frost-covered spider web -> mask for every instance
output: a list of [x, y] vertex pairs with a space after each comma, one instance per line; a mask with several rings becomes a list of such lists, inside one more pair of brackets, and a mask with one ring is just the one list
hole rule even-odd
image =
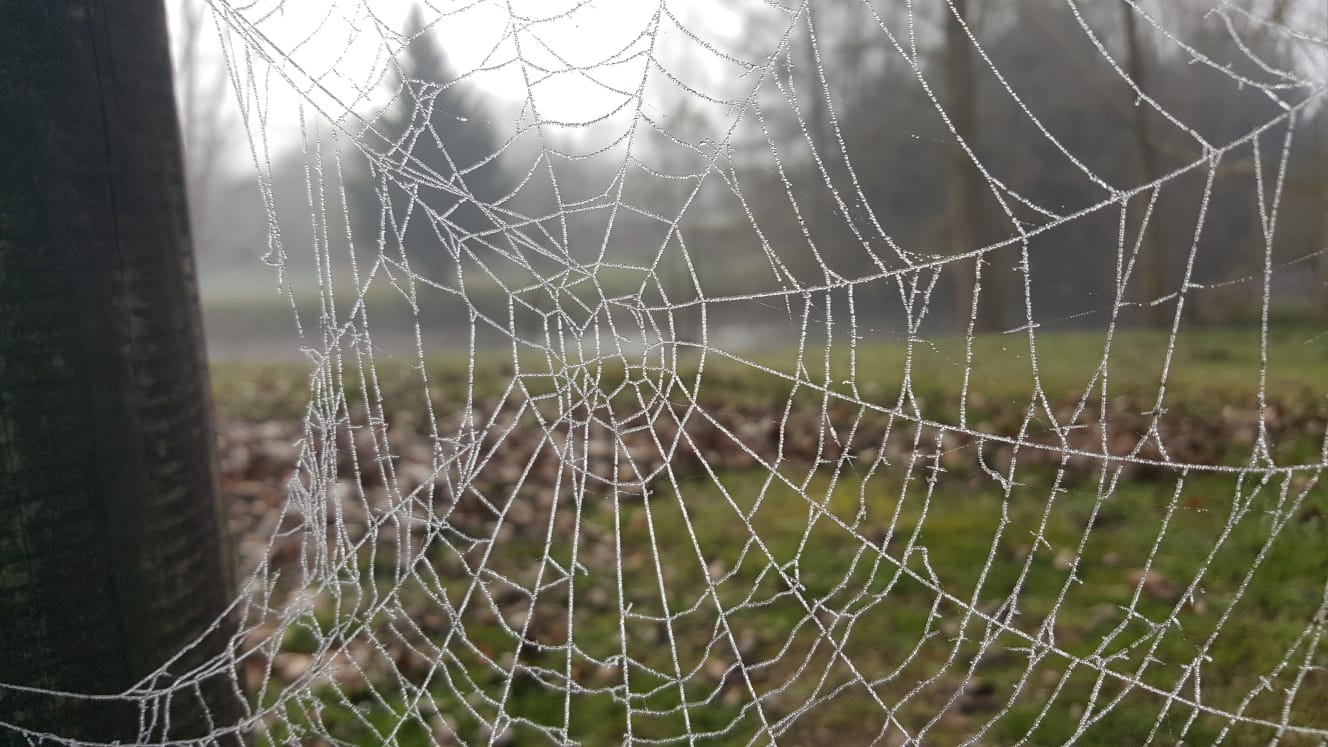
[[[268, 3], [212, 3], [270, 215], [269, 259], [294, 312], [311, 385], [295, 471], [260, 543], [239, 546], [248, 573], [232, 615], [238, 632], [223, 659], [194, 678], [231, 677], [247, 699], [239, 722], [212, 724], [218, 742], [249, 732], [264, 744], [954, 743], [1323, 743], [1327, 738], [1325, 468], [1324, 335], [1279, 301], [1309, 295], [1325, 243], [1297, 186], [1318, 171], [1303, 161], [1324, 123], [1324, 12], [1313, 3], [949, 2], [754, 3], [721, 11], [696, 2], [647, 3], [609, 16], [594, 3], [422, 2], [415, 31], [399, 33], [400, 9], [343, 0], [312, 12]], [[279, 143], [264, 117], [272, 101], [301, 98], [306, 192], [293, 207], [273, 187]], [[447, 81], [420, 77], [420, 41], [460, 28], [493, 37]], [[195, 686], [189, 677], [137, 696], [149, 714]], [[516, 79], [525, 95], [466, 111], [494, 81]], [[336, 45], [380, 50], [369, 69], [350, 69]], [[146, 717], [142, 742], [175, 740], [168, 723]], [[292, 241], [289, 210], [313, 228]], [[355, 209], [367, 189], [379, 209]]]

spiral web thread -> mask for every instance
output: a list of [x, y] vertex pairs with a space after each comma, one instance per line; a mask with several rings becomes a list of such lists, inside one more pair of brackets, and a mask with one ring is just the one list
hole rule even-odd
[[[1237, 138], [1215, 143], [1132, 80], [1117, 37], [1075, 0], [1058, 3], [1096, 56], [1149, 112], [1187, 136], [1198, 155], [1154, 178], [1121, 185], [1099, 174], [1039, 118], [1031, 98], [965, 26], [973, 63], [1097, 199], [1067, 211], [1014, 191], [952, 127], [937, 68], [919, 62], [953, 8], [949, 3], [851, 4], [864, 43], [911, 75], [1009, 223], [1008, 237], [952, 253], [893, 238], [861, 187], [852, 144], [840, 134], [834, 79], [809, 5], [751, 8], [773, 22], [768, 49], [742, 49], [708, 34], [704, 8], [654, 3], [605, 58], [587, 61], [543, 32], [597, 11], [588, 3], [520, 11], [503, 2], [422, 5], [432, 27], [482, 11], [499, 20], [494, 53], [469, 72], [519, 69], [530, 85], [565, 76], [596, 83], [618, 110], [584, 123], [544, 118], [532, 92], [499, 143], [522, 177], [514, 194], [545, 184], [554, 208], [526, 215], [512, 196], [481, 205], [492, 230], [466, 230], [429, 196], [464, 197], [467, 190], [384, 137], [365, 107], [404, 40], [383, 11], [348, 0], [309, 15], [304, 35], [380, 45], [379, 69], [354, 70], [272, 31], [277, 5], [212, 2], [271, 217], [269, 255], [294, 308], [311, 383], [296, 469], [268, 543], [245, 557], [251, 571], [231, 612], [239, 630], [218, 666], [141, 693], [144, 743], [182, 741], [158, 715], [200, 678], [233, 676], [248, 703], [239, 723], [217, 723], [208, 741], [255, 733], [260, 743], [807, 743], [814, 739], [887, 744], [1095, 741], [1127, 721], [1139, 741], [1316, 744], [1328, 741], [1328, 682], [1321, 673], [1328, 578], [1321, 575], [1277, 599], [1265, 575], [1291, 555], [1322, 551], [1306, 520], [1323, 501], [1324, 421], [1306, 421], [1313, 452], [1278, 453], [1289, 406], [1274, 396], [1269, 321], [1276, 280], [1317, 260], [1317, 247], [1279, 245], [1278, 213], [1300, 124], [1322, 104], [1325, 80], [1268, 64], [1249, 48], [1241, 65], [1207, 56], [1147, 4], [1127, 2], [1135, 22], [1166, 46], [1174, 64], [1204, 66], [1272, 102], [1277, 111]], [[1194, 330], [1186, 306], [1233, 285], [1253, 290], [1260, 323], [1239, 333], [1260, 354], [1240, 383], [1253, 404], [1231, 416], [1248, 434], [1245, 459], [1214, 458], [1172, 410], [1171, 374]], [[1113, 295], [1090, 297], [1077, 315], [1043, 316], [1033, 289], [1049, 236], [1103, 216], [1115, 226]], [[300, 95], [312, 246], [284, 243], [273, 189], [267, 102]], [[1253, 274], [1200, 284], [1211, 194], [1231, 177], [1256, 200], [1263, 240]], [[1171, 189], [1189, 192], [1183, 266], [1161, 298], [1142, 296], [1143, 233]], [[1293, 13], [1273, 24], [1264, 7], [1184, 4], [1239, 38], [1252, 27], [1320, 54], [1326, 41]], [[351, 156], [373, 163], [382, 189], [415, 195], [409, 216], [385, 208], [380, 226], [356, 225], [344, 210]], [[1000, 257], [1016, 280], [1004, 301], [1023, 321], [981, 336], [984, 286]], [[1096, 336], [1085, 364], [1051, 382], [1062, 344], [1042, 328], [1077, 320]], [[937, 321], [949, 271], [978, 258], [970, 319]], [[760, 163], [795, 230], [768, 227], [741, 165]], [[751, 253], [751, 265], [716, 265], [719, 249], [691, 227], [719, 213], [743, 235], [722, 251]], [[862, 261], [839, 264], [807, 216], [818, 209]], [[1009, 354], [1022, 366], [1026, 388], [1014, 393], [992, 382], [990, 357]], [[1159, 305], [1168, 310], [1166, 332], [1141, 338], [1124, 320]], [[317, 304], [310, 305], [287, 279], [297, 265], [317, 269]], [[764, 268], [763, 280], [729, 286], [708, 267]], [[590, 189], [566, 174], [595, 159], [616, 161]], [[1264, 630], [1241, 622], [1273, 603], [1295, 608]], [[615, 245], [614, 227], [631, 219], [648, 252]], [[1276, 652], [1264, 660], [1231, 660], [1255, 634]], [[1149, 390], [1132, 389], [1127, 355], [1149, 363]], [[802, 43], [816, 64], [794, 75], [788, 59]], [[956, 384], [949, 401], [926, 388], [935, 372]], [[581, 131], [613, 145], [597, 154], [571, 137]], [[454, 259], [437, 272], [420, 257], [445, 251]], [[793, 163], [804, 163], [820, 183], [795, 183]], [[776, 114], [794, 128], [793, 145], [774, 133]], [[663, 115], [679, 99], [704, 117]], [[407, 237], [406, 222], [427, 226], [430, 243]], [[1257, 165], [1234, 178], [1221, 170], [1242, 158]], [[375, 339], [407, 339], [392, 356]], [[436, 331], [438, 306], [453, 332]]]

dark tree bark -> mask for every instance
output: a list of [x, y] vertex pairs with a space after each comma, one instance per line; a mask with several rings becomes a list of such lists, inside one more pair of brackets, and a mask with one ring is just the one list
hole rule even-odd
[[[957, 136], [971, 149], [977, 149], [977, 102], [970, 41], [963, 25], [967, 15], [967, 0], [953, 0], [953, 11], [947, 14], [944, 54], [944, 68], [946, 87], [946, 113]], [[947, 212], [951, 254], [962, 254], [981, 247], [981, 220], [983, 179], [976, 164], [957, 143], [952, 149], [947, 184]], [[977, 259], [964, 259], [951, 262], [956, 293], [956, 320], [962, 327], [971, 316], [977, 275]], [[991, 271], [982, 276], [983, 304], [975, 319], [975, 330], [993, 330], [1001, 327], [1004, 316], [1000, 277]]]
[[[1165, 327], [1170, 323], [1169, 304], [1146, 305], [1167, 293], [1167, 273], [1163, 242], [1159, 240], [1160, 225], [1140, 226], [1143, 233], [1137, 267], [1145, 305], [1143, 309], [1145, 323], [1152, 327]], [[1137, 164], [1142, 182], [1148, 182], [1158, 177], [1156, 150], [1153, 143], [1144, 106], [1139, 104], [1132, 108], [1132, 127]], [[1132, 7], [1125, 1], [1121, 0], [1122, 21], [1127, 50], [1127, 72], [1134, 84], [1142, 91], [1145, 86], [1145, 66]]]
[[[164, 7], [156, 2], [0, 0], [0, 684], [83, 693], [116, 694], [134, 685], [207, 631], [232, 597], [219, 531], [208, 387], [188, 223]], [[18, 727], [79, 739], [133, 743], [207, 734], [234, 721], [240, 702], [231, 671], [223, 671], [156, 703], [161, 710], [140, 712], [136, 702], [53, 697], [0, 686], [0, 719]], [[210, 659], [230, 638], [224, 624], [169, 667], [177, 675]], [[0, 728], [0, 744], [27, 743], [19, 734]]]

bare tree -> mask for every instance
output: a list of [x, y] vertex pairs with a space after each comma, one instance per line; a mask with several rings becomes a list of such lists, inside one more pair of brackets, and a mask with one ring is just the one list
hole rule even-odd
[[177, 0], [173, 5], [177, 18], [172, 39], [175, 45], [175, 80], [185, 155], [186, 185], [190, 198], [191, 226], [200, 246], [210, 248], [214, 243], [211, 234], [214, 228], [212, 206], [223, 196], [219, 193], [224, 189], [222, 164], [238, 130], [226, 107], [229, 98], [227, 73], [216, 55], [208, 53], [208, 42], [216, 36], [209, 23], [211, 12], [205, 0]]
[[833, 133], [829, 112], [830, 103], [822, 84], [822, 61], [820, 48], [825, 46], [824, 40], [817, 40], [818, 14], [814, 13], [814, 5], [809, 2], [804, 11], [805, 33], [801, 34], [802, 43], [801, 56], [794, 68], [802, 70], [800, 85], [806, 90], [808, 105], [807, 122], [810, 138], [810, 144], [820, 159], [827, 161], [832, 158], [835, 151], [833, 143]]
[[[1164, 246], [1159, 237], [1160, 225], [1141, 226], [1142, 238], [1140, 245], [1141, 256], [1139, 265], [1140, 283], [1144, 298], [1144, 318], [1149, 327], [1164, 327], [1169, 322], [1168, 305], [1147, 303], [1165, 295], [1167, 286]], [[1136, 163], [1141, 181], [1145, 183], [1157, 178], [1157, 154], [1150, 131], [1145, 106], [1138, 105], [1131, 108], [1130, 114]], [[1145, 89], [1145, 69], [1144, 55], [1138, 36], [1134, 11], [1128, 0], [1120, 0], [1122, 24], [1126, 46], [1127, 72], [1136, 87], [1141, 91]]]
[[[946, 18], [944, 50], [945, 99], [946, 113], [959, 140], [973, 150], [977, 148], [977, 97], [971, 50], [972, 45], [966, 29], [968, 14], [968, 0], [951, 0], [951, 11]], [[958, 255], [981, 247], [982, 201], [983, 179], [973, 158], [957, 143], [951, 151], [947, 188], [947, 210], [951, 252]], [[953, 261], [957, 320], [967, 319], [973, 314], [974, 296], [979, 283], [977, 258]], [[989, 273], [982, 281], [985, 297], [984, 309], [974, 317], [974, 329], [989, 330], [1000, 328], [1004, 314], [1000, 278]]]
[[[1328, 110], [1321, 106], [1315, 116], [1316, 131], [1318, 144], [1319, 174], [1319, 191], [1321, 202], [1320, 213], [1319, 248], [1316, 299], [1317, 317], [1321, 322], [1328, 323]], [[1328, 9], [1322, 9], [1322, 17], [1313, 20], [1324, 34], [1324, 38], [1328, 38]], [[1285, 9], [1279, 5], [1276, 18], [1279, 22]]]
[[[1316, 299], [1317, 315], [1320, 321], [1328, 323], [1328, 176], [1322, 176], [1320, 183], [1321, 206], [1319, 240], [1318, 270]], [[1319, 159], [1321, 163], [1321, 174], [1328, 174], [1328, 113], [1320, 111], [1316, 117], [1319, 145]]]

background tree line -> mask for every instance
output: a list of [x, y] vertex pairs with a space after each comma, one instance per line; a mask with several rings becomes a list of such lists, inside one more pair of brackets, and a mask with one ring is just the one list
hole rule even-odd
[[[480, 260], [504, 278], [555, 272], [598, 260], [665, 267], [679, 244], [705, 264], [701, 282], [707, 293], [740, 293], [878, 275], [883, 280], [860, 286], [858, 303], [883, 318], [908, 313], [910, 294], [927, 294], [929, 313], [954, 328], [1007, 329], [1025, 323], [1025, 286], [1040, 324], [1102, 325], [1122, 295], [1126, 322], [1168, 326], [1188, 271], [1187, 313], [1213, 323], [1255, 317], [1262, 294], [1266, 219], [1271, 210], [1285, 143], [1289, 145], [1273, 243], [1273, 265], [1304, 259], [1272, 276], [1274, 312], [1291, 318], [1328, 317], [1328, 263], [1318, 251], [1328, 244], [1328, 115], [1309, 81], [1323, 78], [1324, 48], [1287, 30], [1326, 22], [1315, 3], [1272, 0], [1218, 15], [1205, 3], [938, 0], [915, 4], [912, 18], [892, 3], [813, 3], [787, 10], [753, 3], [733, 53], [768, 71], [721, 158], [707, 156], [723, 129], [711, 112], [681, 91], [660, 89], [661, 112], [640, 123], [631, 156], [582, 136], [524, 124], [522, 111], [487, 94], [452, 66], [419, 8], [404, 25], [405, 44], [385, 82], [391, 103], [366, 117], [365, 152], [350, 154], [345, 206], [357, 252], [444, 284], [459, 264]], [[273, 165], [272, 188], [287, 244], [311, 242], [302, 153]], [[940, 271], [894, 272], [1004, 241], [981, 262], [950, 261]], [[202, 242], [214, 261], [250, 250]], [[974, 279], [980, 269], [982, 291], [972, 316]], [[680, 279], [672, 299], [697, 293]], [[234, 195], [213, 179], [208, 193]], [[697, 174], [710, 163], [705, 180], [669, 176]], [[1216, 159], [1212, 150], [1241, 141]]]
[[[855, 4], [813, 4], [796, 19], [770, 12], [771, 34], [792, 27], [780, 60], [788, 82], [763, 100], [762, 119], [782, 126], [773, 147], [782, 147], [790, 182], [817, 186], [820, 196], [804, 199], [810, 234], [820, 236], [829, 268], [848, 277], [872, 271], [873, 253], [859, 249], [867, 235], [877, 257], [887, 257], [886, 238], [923, 256], [962, 252], [1006, 240], [1011, 244], [986, 256], [977, 326], [992, 329], [1018, 325], [1024, 319], [1021, 231], [1088, 209], [1120, 192], [1163, 178], [1248, 134], [1313, 95], [1312, 88], [1294, 84], [1311, 65], [1323, 65], [1321, 46], [1309, 54], [1278, 26], [1306, 19], [1292, 2], [1270, 3], [1227, 22], [1195, 2], [1135, 6], [1125, 2], [1071, 4], [1058, 0], [1025, 0], [1013, 5], [961, 0], [921, 5], [913, 23]], [[1112, 307], [1119, 245], [1140, 250], [1127, 293], [1134, 322], [1169, 324], [1174, 305], [1148, 303], [1178, 291], [1203, 208], [1192, 283], [1215, 284], [1252, 275], [1256, 280], [1195, 297], [1204, 315], [1253, 314], [1262, 291], [1263, 243], [1255, 171], [1262, 170], [1269, 205], [1288, 127], [1294, 127], [1274, 243], [1274, 263], [1288, 262], [1328, 245], [1324, 106], [1315, 102], [1222, 155], [1208, 190], [1206, 166], [1163, 180], [1141, 241], [1139, 225], [1153, 195], [1151, 189], [1128, 199], [1123, 240], [1118, 209], [1098, 210], [1028, 240], [1029, 282], [1038, 319], [1099, 324]], [[1325, 275], [1313, 279], [1313, 265], [1275, 277], [1275, 303], [1305, 313], [1314, 293], [1323, 305]], [[748, 152], [752, 193], [771, 197], [760, 214], [772, 222], [790, 213], [769, 175], [767, 143]], [[936, 290], [955, 318], [969, 317], [972, 264], [956, 261]], [[822, 271], [791, 245], [787, 262], [813, 280]], [[855, 196], [848, 215], [823, 200], [830, 193]], [[811, 27], [822, 69], [830, 71], [822, 82], [812, 61]], [[804, 121], [787, 116], [793, 90]], [[1150, 7], [1170, 38], [1140, 15]], [[910, 59], [909, 34], [917, 38], [917, 58]], [[900, 48], [891, 49], [884, 30], [891, 31]], [[834, 125], [824, 109], [834, 103]]]

